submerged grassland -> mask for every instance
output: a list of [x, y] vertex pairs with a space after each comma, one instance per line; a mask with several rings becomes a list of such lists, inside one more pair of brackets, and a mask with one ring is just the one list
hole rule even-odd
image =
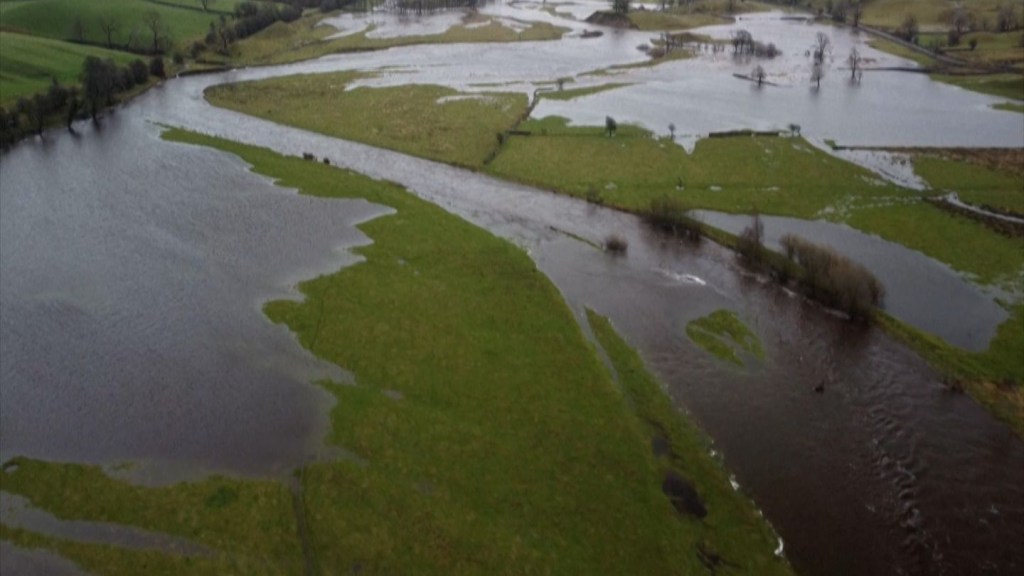
[[302, 61], [334, 53], [354, 52], [423, 44], [509, 42], [555, 40], [561, 38], [569, 29], [542, 22], [524, 22], [522, 31], [510, 28], [494, 18], [469, 15], [463, 21], [440, 34], [399, 36], [388, 38], [376, 38], [369, 36], [375, 28], [372, 24], [365, 30], [349, 35], [331, 39], [338, 32], [335, 28], [320, 24], [322, 15], [309, 15], [291, 23], [277, 22], [266, 29], [233, 45], [225, 62], [235, 65], [278, 64]]
[[[112, 522], [184, 537], [209, 550], [196, 556], [85, 543], [5, 525], [0, 536], [21, 546], [54, 550], [98, 574], [175, 573], [223, 574], [454, 573], [605, 573], [640, 574], [701, 573], [709, 561], [720, 573], [788, 574], [788, 564], [774, 555], [775, 536], [750, 502], [728, 486], [725, 471], [710, 457], [695, 431], [682, 422], [634, 353], [605, 328], [598, 331], [630, 396], [612, 380], [557, 290], [523, 251], [390, 183], [372, 180], [354, 173], [215, 138], [174, 130], [165, 135], [170, 140], [213, 147], [239, 156], [281, 184], [323, 198], [360, 198], [393, 208], [395, 212], [359, 226], [374, 242], [358, 249], [362, 263], [300, 284], [304, 300], [267, 303], [267, 316], [293, 330], [304, 347], [354, 373], [355, 383], [321, 382], [337, 399], [326, 441], [356, 456], [348, 459], [314, 462], [298, 470], [293, 481], [216, 478], [159, 488], [143, 488], [110, 478], [97, 467], [16, 459], [0, 473], [0, 487], [65, 520]], [[682, 508], [662, 491], [665, 466], [691, 490], [700, 507]], [[672, 461], [651, 453], [648, 425], [656, 421], [672, 438]]]

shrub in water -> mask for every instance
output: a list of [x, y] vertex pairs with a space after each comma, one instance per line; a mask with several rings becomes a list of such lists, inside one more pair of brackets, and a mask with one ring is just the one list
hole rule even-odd
[[628, 243], [626, 239], [621, 236], [615, 234], [611, 234], [605, 240], [604, 247], [607, 252], [615, 254], [622, 254], [626, 252], [628, 248]]
[[798, 236], [786, 234], [780, 240], [787, 257], [801, 266], [804, 272], [800, 283], [811, 296], [827, 305], [845, 312], [855, 319], [869, 319], [873, 308], [883, 303], [885, 292], [884, 287], [870, 271], [829, 248], [816, 245]]

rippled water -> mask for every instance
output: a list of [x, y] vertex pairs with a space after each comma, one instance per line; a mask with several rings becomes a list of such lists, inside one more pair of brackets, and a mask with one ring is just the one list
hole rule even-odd
[[308, 385], [312, 375], [338, 372], [315, 362], [283, 327], [272, 326], [259, 312], [264, 300], [292, 296], [294, 283], [354, 261], [342, 248], [367, 241], [352, 225], [383, 211], [364, 202], [331, 202], [298, 196], [248, 172], [236, 157], [159, 141], [158, 128], [130, 109], [109, 117], [96, 131], [83, 122], [76, 137], [56, 131], [43, 142], [29, 142], [2, 156], [3, 184], [0, 196], [0, 373], [3, 401], [0, 405], [0, 439], [5, 457], [13, 451], [51, 459], [99, 461], [113, 459], [184, 460], [206, 467], [253, 471], [288, 470], [315, 449], [329, 396]]
[[[529, 84], [636, 58], [634, 34], [608, 34], [579, 50], [578, 38], [543, 44], [423, 47], [326, 58], [316, 62], [171, 81], [118, 111], [97, 130], [81, 123], [77, 137], [57, 130], [2, 155], [0, 198], [0, 451], [61, 460], [107, 462], [135, 458], [261, 474], [286, 470], [317, 450], [330, 401], [308, 383], [331, 369], [310, 358], [284, 328], [268, 324], [259, 307], [268, 299], [292, 295], [294, 283], [353, 261], [341, 248], [366, 241], [352, 225], [382, 211], [365, 203], [300, 197], [248, 172], [240, 161], [214, 151], [160, 141], [156, 122], [180, 125], [295, 154], [310, 151], [370, 175], [393, 180], [527, 249], [579, 314], [585, 305], [609, 316], [664, 381], [673, 400], [704, 427], [738, 480], [776, 526], [798, 571], [808, 574], [934, 574], [1015, 573], [1024, 568], [1019, 541], [1024, 540], [1024, 444], [968, 398], [947, 391], [921, 359], [883, 334], [851, 326], [823, 310], [742, 271], [731, 254], [708, 243], [697, 249], [653, 234], [633, 217], [462, 170], [276, 125], [207, 106], [201, 90], [211, 84], [291, 73], [403, 65], [415, 80], [463, 86], [500, 79]], [[722, 364], [685, 337], [686, 322], [720, 308], [734, 309], [764, 342], [767, 360], [739, 368]], [[630, 242], [626, 258], [610, 257], [569, 235], [600, 241], [613, 232]], [[960, 282], [953, 274], [938, 282]]]

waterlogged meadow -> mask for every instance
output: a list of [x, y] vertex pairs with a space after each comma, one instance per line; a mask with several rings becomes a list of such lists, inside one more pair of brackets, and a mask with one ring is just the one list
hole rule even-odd
[[[15, 459], [4, 465], [0, 487], [64, 521], [104, 522], [181, 537], [198, 546], [200, 553], [126, 549], [100, 543], [85, 544], [17, 525], [17, 513], [3, 529], [4, 538], [25, 547], [54, 550], [99, 574], [128, 574], [142, 564], [151, 573], [336, 573], [345, 571], [442, 573], [508, 571], [530, 573], [537, 571], [693, 572], [717, 565], [729, 572], [790, 573], [786, 562], [773, 554], [776, 538], [748, 499], [728, 486], [724, 472], [695, 432], [681, 425], [636, 357], [605, 323], [599, 328], [630, 398], [604, 368], [559, 294], [522, 251], [394, 185], [305, 160], [182, 131], [170, 131], [167, 139], [219, 148], [241, 156], [258, 171], [304, 193], [327, 198], [361, 198], [390, 207], [395, 212], [359, 226], [374, 242], [358, 250], [364, 262], [301, 284], [302, 301], [274, 301], [265, 306], [269, 317], [294, 331], [305, 348], [353, 373], [354, 383], [320, 382], [336, 398], [326, 442], [348, 456], [311, 462], [285, 481], [214, 478], [166, 487], [142, 487], [114, 477], [99, 467]], [[670, 435], [672, 483], [664, 484], [664, 455], [650, 453], [650, 422]], [[633, 403], [640, 394], [657, 409]]]

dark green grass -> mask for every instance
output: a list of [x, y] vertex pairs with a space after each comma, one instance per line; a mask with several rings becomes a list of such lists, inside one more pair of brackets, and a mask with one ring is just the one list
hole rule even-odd
[[[138, 486], [108, 477], [99, 467], [74, 464], [61, 464], [19, 458], [6, 463], [0, 478], [0, 490], [26, 497], [34, 505], [61, 519], [116, 523], [174, 535], [191, 540], [210, 549], [222, 565], [228, 558], [240, 566], [264, 566], [277, 573], [295, 573], [301, 570], [302, 560], [290, 494], [285, 486], [278, 482], [212, 477], [203, 481], [156, 488]], [[111, 547], [95, 546], [81, 556], [87, 565], [100, 564], [123, 554]], [[32, 546], [34, 540], [22, 531], [19, 537], [12, 538], [15, 543]], [[180, 559], [167, 558], [167, 573], [174, 573], [173, 567], [181, 565]], [[104, 570], [98, 573], [130, 573]]]
[[[124, 46], [132, 30], [137, 30], [144, 45], [148, 46], [150, 41], [149, 31], [144, 24], [143, 14], [152, 10], [159, 14], [172, 42], [179, 43], [205, 35], [211, 22], [220, 16], [189, 9], [139, 0], [22, 0], [0, 3], [0, 18], [4, 29], [55, 39], [68, 40], [77, 40], [73, 34], [74, 22], [80, 18], [83, 25], [85, 41], [97, 44], [106, 44], [106, 37], [99, 25], [101, 18], [112, 18], [120, 23], [120, 31], [112, 38], [117, 47]], [[214, 5], [220, 9], [227, 5], [226, 0], [221, 0], [224, 6]]]

